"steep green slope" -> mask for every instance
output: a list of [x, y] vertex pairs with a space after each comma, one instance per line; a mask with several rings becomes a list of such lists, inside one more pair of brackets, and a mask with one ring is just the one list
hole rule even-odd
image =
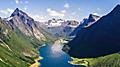
[[6, 24], [5, 22], [0, 19], [0, 66], [5, 67], [27, 67], [32, 63], [34, 63], [34, 59], [38, 54], [36, 53], [38, 53], [36, 49], [34, 47], [32, 43], [32, 42], [34, 43], [33, 39], [31, 42], [27, 37], [22, 36], [22, 34], [18, 34], [17, 32], [17, 34], [10, 29]]
[[94, 60], [92, 66], [97, 67], [120, 67], [120, 54], [111, 54], [113, 55], [104, 56], [106, 57], [101, 57], [97, 59]]
[[96, 67], [120, 67], [120, 54], [116, 54], [118, 53], [114, 54], [113, 54], [101, 57], [95, 58], [85, 58], [83, 59], [73, 58], [73, 61], [70, 63], [74, 64], [78, 64], [87, 66]]

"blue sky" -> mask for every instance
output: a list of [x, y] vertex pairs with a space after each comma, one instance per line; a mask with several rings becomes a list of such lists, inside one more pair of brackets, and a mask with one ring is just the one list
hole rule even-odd
[[20, 8], [18, 9], [22, 10], [28, 14], [36, 20], [41, 21], [47, 20], [53, 18], [71, 19], [80, 20], [86, 17], [90, 14], [92, 13], [95, 14], [102, 16], [106, 14], [112, 10], [117, 4], [120, 4], [120, 0], [0, 0], [0, 17], [9, 17], [11, 13], [16, 9], [14, 8]]

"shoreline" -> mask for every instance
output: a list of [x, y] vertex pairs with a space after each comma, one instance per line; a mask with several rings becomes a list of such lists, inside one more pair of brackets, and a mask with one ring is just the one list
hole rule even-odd
[[[40, 56], [34, 60], [36, 62], [32, 64], [28, 67], [40, 67], [40, 62], [38, 62], [38, 61], [43, 59], [44, 58]], [[61, 39], [57, 40], [53, 43], [53, 45], [57, 45], [62, 43], [64, 41]], [[43, 44], [43, 45], [38, 48], [40, 48], [46, 46], [46, 44]]]
[[72, 61], [69, 61], [67, 62], [73, 65], [78, 65], [89, 66], [89, 62], [84, 59], [79, 59], [71, 57], [72, 59]]
[[40, 57], [40, 56], [34, 60], [36, 62], [32, 64], [28, 67], [40, 67], [40, 62], [37, 61], [44, 59], [42, 58], [44, 57]]

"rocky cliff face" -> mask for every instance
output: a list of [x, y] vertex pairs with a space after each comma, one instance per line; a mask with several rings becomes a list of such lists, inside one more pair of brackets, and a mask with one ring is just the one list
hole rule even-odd
[[[48, 32], [54, 36], [59, 38], [60, 37], [65, 37], [69, 36], [70, 33], [78, 26], [79, 26], [80, 22], [74, 20], [70, 20], [69, 22], [69, 20], [55, 19], [54, 18], [51, 20], [47, 20], [49, 21], [45, 23], [47, 24], [43, 24], [44, 28], [43, 29]], [[41, 27], [42, 27], [42, 26], [41, 25]]]
[[33, 57], [34, 59], [37, 55], [38, 57], [37, 50], [33, 47], [36, 45], [31, 44], [31, 41], [27, 38], [23, 36], [19, 33], [17, 33], [10, 28], [6, 22], [7, 21], [5, 21], [2, 19], [0, 19], [0, 55], [1, 53], [0, 58], [0, 66], [5, 67], [28, 67], [31, 63], [35, 62], [34, 61]]
[[120, 5], [117, 5], [110, 13], [105, 16], [101, 17], [96, 23], [93, 23], [95, 24], [91, 26], [83, 29], [80, 30], [82, 31], [77, 32], [80, 34], [76, 34], [78, 35], [71, 41], [67, 44], [65, 46], [63, 49], [64, 50], [67, 52], [68, 52], [68, 54], [74, 57], [85, 58], [93, 57], [97, 57], [106, 55], [116, 53], [120, 51], [120, 28], [119, 30], [120, 26]]
[[36, 38], [41, 41], [41, 40], [45, 41], [46, 38], [45, 37], [41, 32], [40, 29], [39, 29], [37, 24], [35, 20], [34, 22], [34, 19], [30, 17], [24, 12], [20, 10], [17, 8], [16, 8], [14, 12], [11, 14], [10, 18], [7, 22], [8, 24], [13, 30], [18, 29], [24, 34], [28, 36], [32, 36]]
[[[49, 43], [47, 42], [51, 43], [53, 39], [52, 38], [48, 33], [47, 33], [41, 28], [38, 26], [40, 25], [39, 22], [35, 21], [34, 20], [34, 19], [29, 16], [24, 12], [20, 10], [17, 8], [11, 15], [10, 17], [6, 18], [0, 18], [0, 55], [1, 53], [0, 58], [0, 67], [2, 66], [3, 67], [29, 67], [30, 65], [30, 64], [34, 63], [34, 59], [37, 57], [39, 57], [38, 50], [35, 49], [39, 47], [37, 46], [41, 46], [44, 43]], [[51, 37], [51, 39], [49, 38]]]

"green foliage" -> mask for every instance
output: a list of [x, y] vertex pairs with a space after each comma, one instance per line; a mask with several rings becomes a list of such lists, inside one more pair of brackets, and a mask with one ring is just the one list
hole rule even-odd
[[[82, 59], [74, 58], [73, 57], [73, 61], [70, 63], [74, 64], [78, 64], [87, 66], [96, 67], [120, 67], [120, 54], [116, 53], [117, 54], [113, 54], [101, 57], [95, 58], [82, 58], [84, 59], [80, 58]], [[88, 62], [90, 64], [85, 65], [85, 64], [78, 63], [81, 61], [83, 61], [83, 60]]]
[[90, 64], [94, 67], [120, 67], [120, 54], [111, 54], [113, 55], [109, 55], [104, 57], [102, 57], [92, 60], [94, 61], [93, 64]]
[[36, 49], [34, 47], [30, 40], [26, 37], [24, 37], [21, 33], [17, 33], [13, 31], [7, 26], [5, 22], [0, 20], [0, 66], [5, 67], [27, 67], [32, 63], [34, 63], [34, 59], [38, 54], [36, 53], [38, 53]]

